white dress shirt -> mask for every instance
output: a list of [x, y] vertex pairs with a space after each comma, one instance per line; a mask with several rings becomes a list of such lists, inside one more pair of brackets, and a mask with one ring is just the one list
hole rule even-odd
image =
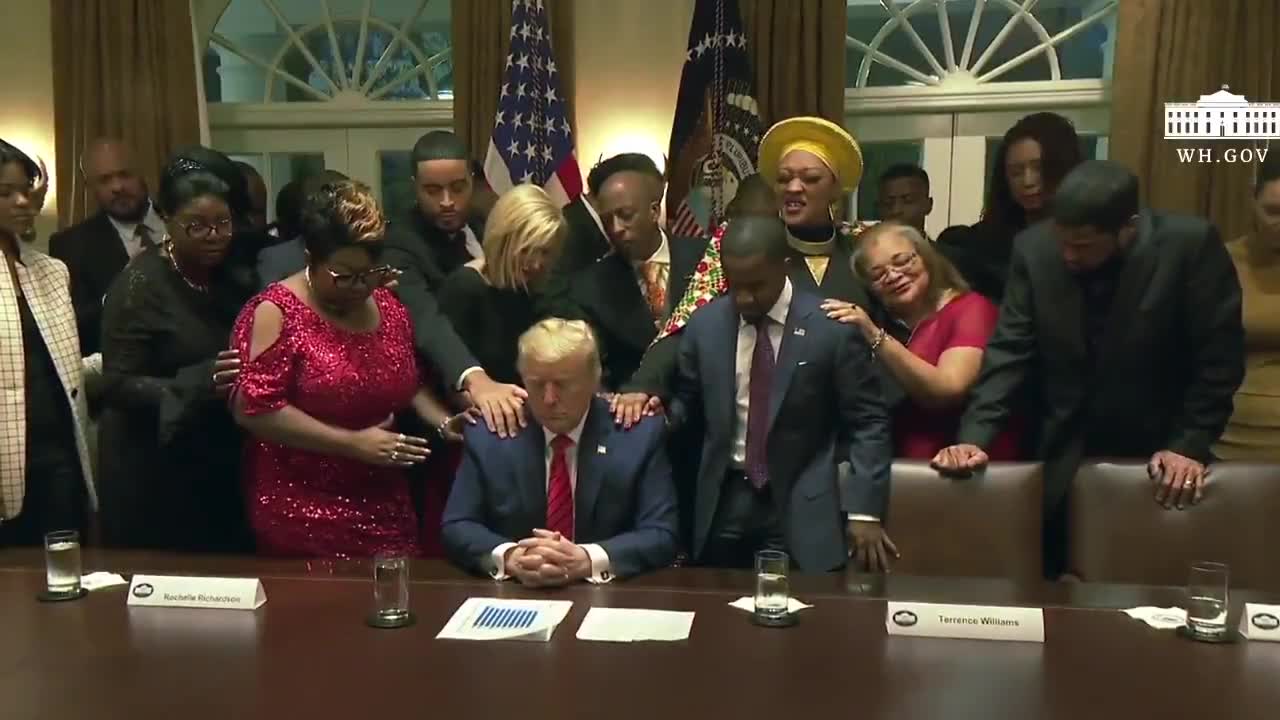
[[[598, 544], [591, 543], [579, 545], [589, 554], [591, 575], [586, 580], [592, 583], [605, 583], [611, 581], [613, 577], [607, 552]], [[565, 458], [569, 473], [574, 502], [575, 524], [576, 530], [577, 462], [577, 454], [583, 427], [587, 416], [585, 412], [576, 427], [566, 435], [572, 440], [572, 445], [566, 449]], [[505, 555], [508, 550], [517, 546], [517, 543], [509, 542], [496, 545], [491, 554], [493, 566], [492, 577], [497, 580], [505, 580], [509, 578], [505, 571]], [[550, 468], [554, 454], [551, 443], [558, 435], [552, 431], [543, 427], [545, 437], [544, 452], [544, 478], [549, 490]]]
[[144, 249], [136, 234], [138, 224], [144, 224], [150, 232], [151, 239], [156, 245], [160, 245], [168, 231], [155, 210], [154, 205], [149, 203], [147, 211], [140, 223], [127, 223], [108, 214], [109, 220], [116, 231], [130, 259], [138, 255]]
[[483, 247], [472, 228], [468, 225], [463, 225], [464, 244], [469, 254], [475, 259], [484, 259]]
[[[757, 335], [755, 327], [740, 319], [737, 339], [735, 375], [736, 422], [731, 450], [731, 464], [735, 469], [742, 470], [746, 467], [746, 441], [750, 403], [750, 376]], [[767, 328], [776, 362], [784, 337], [784, 330], [793, 294], [792, 283], [787, 278], [776, 302], [766, 314], [770, 318]], [[848, 520], [879, 522], [877, 517], [850, 513]]]

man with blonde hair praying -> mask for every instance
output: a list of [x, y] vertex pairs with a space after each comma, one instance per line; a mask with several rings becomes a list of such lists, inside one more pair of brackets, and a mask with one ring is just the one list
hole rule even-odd
[[602, 370], [595, 334], [585, 322], [551, 317], [534, 325], [519, 338], [517, 365], [528, 392], [529, 423], [512, 437], [503, 438], [479, 424], [465, 430], [465, 454], [445, 509], [442, 534], [445, 548], [455, 563], [501, 580], [512, 578], [528, 586], [559, 586], [578, 581], [607, 582], [616, 576], [629, 577], [667, 565], [675, 555], [677, 539], [676, 501], [669, 462], [664, 448], [665, 426], [661, 418], [646, 418], [627, 431], [616, 426], [606, 401], [597, 398]]

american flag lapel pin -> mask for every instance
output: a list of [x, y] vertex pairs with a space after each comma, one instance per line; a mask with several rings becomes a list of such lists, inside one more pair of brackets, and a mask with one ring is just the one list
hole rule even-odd
[[805, 328], [795, 328], [793, 332], [794, 336], [805, 337]]
[[597, 450], [597, 454], [603, 455], [607, 454], [607, 449], [605, 445], [598, 445]]

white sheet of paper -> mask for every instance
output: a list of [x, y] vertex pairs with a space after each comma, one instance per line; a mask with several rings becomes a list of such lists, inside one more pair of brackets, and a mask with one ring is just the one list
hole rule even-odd
[[485, 597], [471, 597], [463, 603], [437, 635], [437, 639], [483, 640], [518, 640], [549, 641], [555, 629], [567, 615], [573, 603], [569, 601], [504, 599]]
[[1186, 611], [1180, 607], [1164, 608], [1149, 606], [1144, 606], [1122, 610], [1132, 618], [1139, 620], [1156, 629], [1175, 629], [1186, 624]]
[[81, 577], [81, 587], [89, 591], [94, 591], [110, 587], [128, 585], [128, 581], [121, 576], [117, 574], [106, 572], [94, 572]]
[[[754, 597], [744, 596], [735, 601], [729, 603], [730, 606], [748, 612], [755, 612]], [[793, 613], [803, 609], [807, 609], [813, 606], [805, 603], [804, 603], [795, 598], [789, 598], [788, 603], [788, 612]]]
[[684, 612], [621, 608], [590, 608], [579, 628], [576, 637], [581, 640], [619, 642], [646, 641], [678, 641], [688, 639], [695, 612]]

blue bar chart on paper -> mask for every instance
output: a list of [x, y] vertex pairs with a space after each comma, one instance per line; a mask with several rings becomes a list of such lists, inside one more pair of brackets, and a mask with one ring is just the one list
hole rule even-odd
[[539, 641], [548, 641], [557, 626], [563, 621], [572, 605], [572, 601], [529, 600], [475, 597], [465, 600], [438, 634], [437, 639], [488, 640], [513, 639]]

